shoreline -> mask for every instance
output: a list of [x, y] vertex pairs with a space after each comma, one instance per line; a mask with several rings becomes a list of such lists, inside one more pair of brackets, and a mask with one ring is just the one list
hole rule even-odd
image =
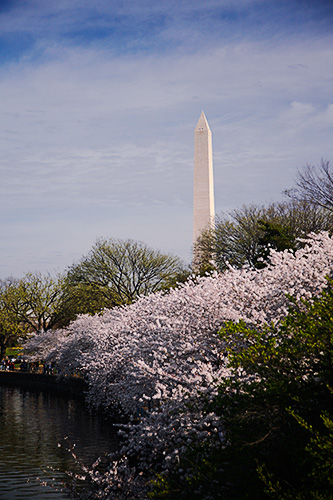
[[86, 392], [88, 389], [88, 385], [83, 378], [73, 377], [59, 377], [55, 375], [50, 375], [35, 373], [30, 373], [14, 371], [0, 371], [0, 385], [13, 386], [20, 387], [31, 390], [52, 392], [79, 399], [84, 400]]

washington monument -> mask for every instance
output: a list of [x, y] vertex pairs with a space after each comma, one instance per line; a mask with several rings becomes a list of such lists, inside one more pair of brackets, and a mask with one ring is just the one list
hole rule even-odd
[[213, 170], [212, 151], [212, 134], [203, 110], [194, 131], [194, 168], [193, 191], [193, 244], [194, 246], [202, 231], [214, 226], [214, 219], [215, 215], [214, 200]]

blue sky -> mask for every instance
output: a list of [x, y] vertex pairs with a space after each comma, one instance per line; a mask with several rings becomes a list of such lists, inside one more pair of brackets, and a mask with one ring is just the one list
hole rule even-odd
[[88, 252], [99, 237], [132, 238], [190, 261], [192, 242], [192, 198], [193, 132], [201, 111], [205, 111], [213, 136], [216, 213], [227, 211], [245, 204], [262, 204], [283, 199], [282, 190], [292, 187], [297, 170], [307, 164], [318, 164], [321, 158], [333, 160], [333, 2], [316, 0], [209, 0], [203, 1], [91, 0], [0, 0], [0, 88], [1, 102], [0, 125], [0, 191], [0, 279], [11, 275], [20, 277], [27, 272], [61, 272]]

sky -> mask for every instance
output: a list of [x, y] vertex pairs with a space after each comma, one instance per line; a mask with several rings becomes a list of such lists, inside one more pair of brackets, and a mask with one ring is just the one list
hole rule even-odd
[[308, 164], [318, 165], [321, 159], [333, 160], [333, 0], [107, 0], [0, 0], [0, 278], [21, 277], [27, 272], [61, 273], [88, 253], [99, 238], [136, 239], [162, 252], [177, 255], [186, 262], [191, 262], [192, 246], [193, 139], [196, 124], [203, 109], [212, 129], [216, 214], [243, 206], [284, 200], [283, 190], [293, 187], [297, 171]]

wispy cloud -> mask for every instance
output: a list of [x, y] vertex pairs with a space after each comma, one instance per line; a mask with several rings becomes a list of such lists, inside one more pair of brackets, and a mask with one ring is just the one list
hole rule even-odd
[[89, 248], [99, 235], [141, 238], [156, 247], [190, 257], [191, 239], [193, 130], [202, 109], [206, 111], [213, 132], [217, 212], [245, 203], [262, 202], [279, 197], [282, 190], [291, 186], [296, 169], [306, 163], [332, 157], [332, 128], [333, 36], [326, 29], [331, 10], [320, 1], [301, 10], [296, 2], [267, 0], [234, 2], [229, 1], [139, 2], [74, 1], [35, 2], [11, 2], [0, 12], [1, 42], [8, 49], [0, 67], [0, 93], [1, 97], [0, 134], [0, 219], [4, 240], [0, 249], [3, 276], [38, 268], [63, 268]]

